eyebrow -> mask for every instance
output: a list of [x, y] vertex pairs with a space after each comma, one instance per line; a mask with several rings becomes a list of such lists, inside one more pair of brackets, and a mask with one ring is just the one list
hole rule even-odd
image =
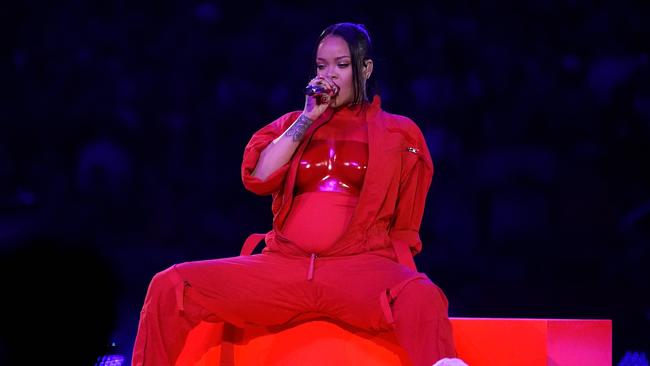
[[[337, 60], [344, 58], [351, 58], [351, 56], [346, 55], [344, 56], [339, 56], [334, 59]], [[316, 60], [327, 61], [326, 59], [322, 58], [317, 58], [318, 59]]]

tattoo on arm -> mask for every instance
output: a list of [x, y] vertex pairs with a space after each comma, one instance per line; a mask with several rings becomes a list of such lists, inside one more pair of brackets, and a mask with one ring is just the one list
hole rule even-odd
[[300, 141], [308, 128], [313, 122], [312, 120], [301, 114], [298, 118], [286, 132], [286, 136], [292, 137], [293, 141]]

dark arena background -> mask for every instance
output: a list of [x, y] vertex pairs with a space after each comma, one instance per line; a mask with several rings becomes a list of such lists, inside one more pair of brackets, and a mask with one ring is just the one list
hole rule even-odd
[[2, 281], [0, 363], [92, 365], [100, 356], [115, 355], [115, 365], [129, 360], [144, 296], [151, 276], [174, 263], [237, 255], [246, 235], [271, 229], [270, 199], [244, 191], [239, 173], [243, 148], [254, 131], [288, 111], [303, 109], [302, 90], [313, 73], [312, 49], [321, 30], [331, 23], [346, 21], [365, 24], [374, 40], [376, 77], [385, 110], [413, 118], [424, 132], [436, 169], [421, 229], [424, 251], [416, 257], [417, 266], [445, 291], [450, 301], [450, 317], [612, 319], [614, 365], [642, 365], [650, 351], [650, 5], [617, 1], [419, 2], [407, 3], [266, 1], [257, 3], [204, 1], [25, 1], [2, 4], [3, 58], [0, 136], [0, 244]]

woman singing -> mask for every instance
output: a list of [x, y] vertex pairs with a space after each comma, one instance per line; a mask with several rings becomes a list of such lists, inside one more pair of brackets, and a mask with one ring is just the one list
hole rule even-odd
[[[372, 48], [368, 31], [360, 24], [341, 23], [326, 27], [316, 42], [315, 77], [308, 82], [304, 110], [288, 113], [257, 131], [245, 148], [242, 166], [242, 177], [245, 188], [259, 195], [272, 195], [273, 227], [267, 234], [252, 234], [246, 241], [241, 256], [177, 264], [157, 274], [151, 282], [143, 307], [133, 355], [133, 365], [173, 365], [182, 349], [188, 332], [202, 320], [221, 321], [238, 326], [278, 326], [311, 319], [326, 317], [369, 331], [393, 330], [414, 365], [465, 365], [456, 356], [445, 295], [425, 274], [417, 272], [413, 258], [422, 248], [419, 232], [426, 198], [433, 174], [433, 166], [426, 143], [418, 126], [408, 118], [382, 111], [378, 95], [370, 100], [366, 85], [373, 72]], [[266, 244], [261, 254], [250, 255], [262, 237]]]

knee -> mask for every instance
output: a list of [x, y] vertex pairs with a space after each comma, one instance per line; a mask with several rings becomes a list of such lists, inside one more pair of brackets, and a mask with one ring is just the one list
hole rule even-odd
[[174, 265], [168, 268], [155, 274], [152, 278], [149, 284], [147, 295], [149, 297], [155, 296], [156, 297], [160, 296], [162, 293], [169, 292], [174, 289], [176, 284], [175, 277], [178, 276], [175, 272]]
[[152, 278], [151, 283], [154, 284], [158, 285], [162, 283], [170, 282], [169, 280], [170, 274], [173, 270], [174, 266], [171, 266], [155, 274]]
[[447, 313], [448, 303], [447, 299], [442, 290], [437, 286], [428, 280], [414, 280], [407, 284], [403, 289], [395, 301], [394, 306], [402, 306], [410, 309], [411, 310], [420, 310], [429, 313], [433, 313], [442, 312]]

